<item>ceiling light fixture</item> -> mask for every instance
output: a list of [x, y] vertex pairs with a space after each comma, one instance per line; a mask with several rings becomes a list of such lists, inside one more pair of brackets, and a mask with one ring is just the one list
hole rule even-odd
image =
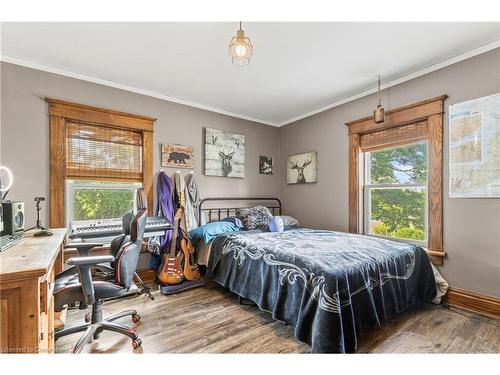
[[385, 120], [385, 113], [384, 109], [381, 105], [380, 88], [381, 83], [380, 78], [380, 74], [378, 77], [378, 104], [375, 110], [374, 111], [374, 121], [376, 124], [380, 124], [384, 122]]
[[244, 66], [249, 64], [251, 57], [253, 53], [253, 46], [249, 38], [245, 36], [244, 32], [241, 26], [242, 23], [240, 21], [240, 26], [238, 31], [236, 35], [232, 37], [229, 46], [229, 54], [232, 59], [232, 63], [239, 66]]

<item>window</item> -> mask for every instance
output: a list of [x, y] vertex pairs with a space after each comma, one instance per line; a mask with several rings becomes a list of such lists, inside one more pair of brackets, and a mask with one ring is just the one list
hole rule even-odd
[[350, 232], [377, 235], [425, 245], [427, 253], [435, 265], [443, 265], [446, 253], [443, 248], [443, 182], [442, 178], [443, 156], [443, 124], [444, 102], [446, 95], [425, 100], [387, 111], [384, 123], [376, 124], [372, 116], [345, 123], [348, 128], [349, 192], [349, 214], [348, 227]]
[[73, 221], [108, 219], [118, 219], [133, 206], [134, 190], [140, 186], [145, 189], [149, 208], [153, 206], [153, 170], [153, 132], [154, 118], [57, 100], [45, 98], [49, 105], [50, 125], [50, 226], [55, 228], [67, 225]]
[[425, 245], [427, 240], [427, 141], [414, 144], [388, 148], [364, 153], [365, 166], [364, 199], [364, 230], [365, 234], [396, 238]]
[[75, 221], [79, 222], [83, 221], [120, 218], [135, 205], [135, 191], [138, 187], [142, 187], [140, 183], [124, 183], [93, 181], [77, 180], [68, 180], [67, 187], [67, 216], [68, 224]]

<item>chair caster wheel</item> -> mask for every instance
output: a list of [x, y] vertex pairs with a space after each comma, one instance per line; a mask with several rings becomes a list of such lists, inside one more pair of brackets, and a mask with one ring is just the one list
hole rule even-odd
[[141, 317], [139, 314], [134, 314], [136, 315], [132, 315], [132, 319], [133, 323], [138, 323], [140, 321]]
[[138, 338], [133, 340], [132, 341], [132, 345], [133, 349], [136, 349], [142, 345], [142, 340]]
[[91, 321], [91, 317], [90, 313], [86, 313], [84, 317], [85, 323], [90, 323]]

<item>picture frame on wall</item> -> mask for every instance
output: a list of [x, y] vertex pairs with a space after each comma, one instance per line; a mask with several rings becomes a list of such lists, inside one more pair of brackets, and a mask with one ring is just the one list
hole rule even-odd
[[259, 156], [259, 174], [269, 175], [273, 175], [274, 162], [273, 157], [265, 156]]
[[228, 131], [210, 128], [205, 128], [205, 175], [210, 176], [214, 176], [238, 178], [245, 178], [245, 135], [234, 133]]
[[293, 155], [289, 156], [287, 160], [287, 184], [296, 184], [317, 183], [317, 153], [315, 150], [314, 152], [310, 152]]
[[194, 166], [194, 147], [176, 144], [161, 144], [161, 167], [179, 168], [192, 169]]

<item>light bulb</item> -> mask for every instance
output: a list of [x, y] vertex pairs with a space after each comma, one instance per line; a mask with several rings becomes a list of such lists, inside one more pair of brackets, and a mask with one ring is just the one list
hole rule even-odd
[[245, 56], [247, 50], [245, 45], [240, 44], [236, 46], [235, 51], [237, 56]]

